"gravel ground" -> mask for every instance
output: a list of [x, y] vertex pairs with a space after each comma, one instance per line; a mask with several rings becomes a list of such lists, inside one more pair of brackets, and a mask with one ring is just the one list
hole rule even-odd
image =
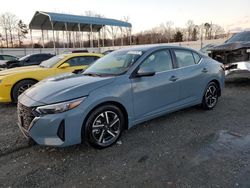
[[167, 115], [139, 125], [124, 133], [118, 143], [112, 147], [102, 150], [97, 150], [83, 144], [76, 146], [61, 149], [28, 144], [27, 140], [25, 140], [16, 125], [16, 106], [8, 104], [0, 105], [0, 179], [0, 187], [101, 187], [151, 187], [190, 188], [221, 187], [226, 188], [237, 187], [250, 188], [250, 107], [250, 79], [231, 79], [226, 82], [226, 87], [217, 107], [211, 111], [204, 111], [198, 107], [190, 108]]

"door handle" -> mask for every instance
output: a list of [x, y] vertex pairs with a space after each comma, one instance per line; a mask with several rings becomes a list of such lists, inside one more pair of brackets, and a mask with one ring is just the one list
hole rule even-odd
[[207, 73], [209, 71], [205, 68], [203, 68], [202, 72], [205, 73]]
[[169, 80], [170, 81], [174, 82], [178, 80], [178, 79], [180, 79], [175, 76], [171, 76]]

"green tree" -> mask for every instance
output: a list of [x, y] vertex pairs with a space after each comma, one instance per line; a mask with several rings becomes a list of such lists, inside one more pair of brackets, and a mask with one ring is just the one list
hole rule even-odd
[[182, 32], [179, 31], [178, 30], [174, 36], [174, 41], [177, 42], [182, 42], [183, 40], [183, 36]]

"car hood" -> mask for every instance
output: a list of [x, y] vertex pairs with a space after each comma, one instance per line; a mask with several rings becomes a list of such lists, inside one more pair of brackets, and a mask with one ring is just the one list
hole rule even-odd
[[109, 84], [115, 80], [115, 78], [113, 77], [94, 77], [82, 75], [70, 74], [69, 73], [46, 79], [40, 82], [28, 90], [24, 92], [24, 94], [19, 98], [21, 98], [25, 95], [29, 98], [40, 103], [47, 104], [57, 103], [60, 102], [78, 98], [83, 97], [89, 95], [90, 92], [98, 88], [106, 85]]
[[13, 68], [1, 71], [0, 74], [0, 76], [4, 76], [16, 74], [23, 73], [28, 71], [30, 72], [41, 71], [45, 69], [47, 69], [39, 66], [26, 66], [28, 67], [23, 67]]
[[225, 43], [221, 45], [216, 46], [209, 49], [207, 50], [212, 51], [230, 51], [237, 50], [243, 48], [250, 48], [250, 42], [238, 42], [234, 43]]

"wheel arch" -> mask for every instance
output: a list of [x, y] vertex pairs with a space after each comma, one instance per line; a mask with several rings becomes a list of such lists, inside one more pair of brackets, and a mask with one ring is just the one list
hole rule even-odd
[[29, 80], [37, 82], [39, 82], [39, 80], [32, 78], [26, 78], [19, 80], [13, 84], [12, 88], [11, 89], [10, 95], [11, 97], [12, 102], [13, 100], [13, 90], [15, 86], [19, 83], [23, 81]]
[[[82, 131], [85, 129], [85, 125], [87, 120], [92, 112], [98, 108], [105, 105], [113, 105], [117, 107], [121, 110], [124, 115], [125, 119], [125, 125], [124, 129], [127, 130], [128, 128], [128, 123], [129, 125], [128, 118], [128, 113], [126, 109], [123, 104], [120, 103], [120, 102], [109, 100], [111, 101], [106, 101], [99, 104], [94, 107], [89, 111], [84, 120], [82, 126], [81, 130], [81, 134], [85, 133]], [[84, 136], [83, 134], [82, 137], [82, 141], [84, 137]]]
[[212, 82], [216, 83], [218, 87], [219, 91], [219, 96], [221, 96], [221, 86], [220, 82], [216, 79], [212, 79], [214, 80], [211, 80], [208, 84]]

